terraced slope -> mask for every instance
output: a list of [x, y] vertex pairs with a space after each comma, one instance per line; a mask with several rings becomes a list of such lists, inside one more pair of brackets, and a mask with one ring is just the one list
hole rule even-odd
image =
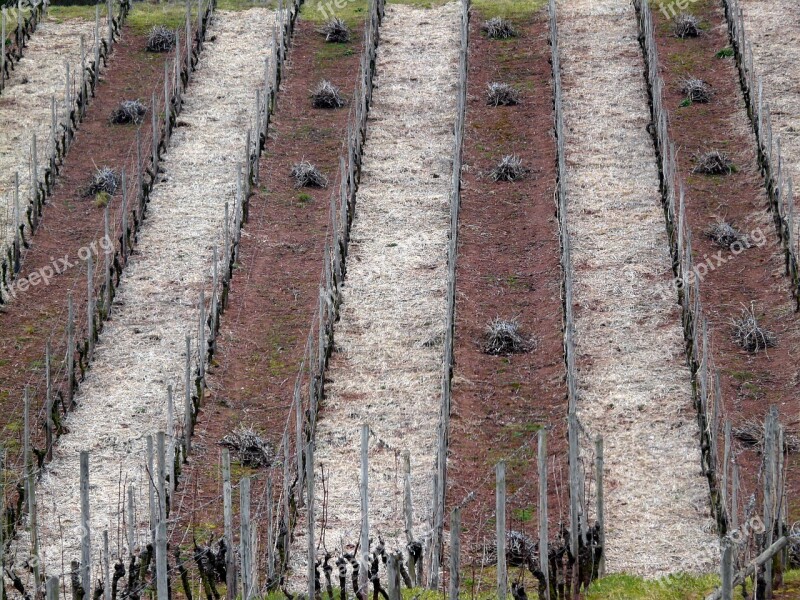
[[653, 143], [647, 129], [650, 115], [633, 5], [624, 0], [564, 0], [558, 8], [562, 56], [568, 178], [568, 197], [575, 283], [575, 323], [580, 387], [579, 418], [591, 435], [605, 435], [607, 569], [651, 576], [675, 572], [693, 572], [709, 570], [717, 555], [709, 514], [708, 487], [701, 475], [699, 438], [691, 401], [690, 374], [684, 363], [679, 315], [675, 299], [658, 293], [659, 284], [669, 280], [671, 272]]
[[0, 98], [0, 244], [13, 239], [14, 216], [15, 173], [19, 174], [21, 212], [27, 208], [31, 192], [31, 141], [34, 133], [38, 137], [39, 168], [46, 166], [43, 159], [51, 136], [51, 103], [54, 96], [59, 117], [65, 114], [66, 63], [69, 64], [73, 96], [80, 86], [80, 36], [84, 34], [87, 55], [92, 57], [93, 22], [75, 19], [59, 23], [45, 18], [29, 41], [24, 55], [16, 65]]
[[[145, 436], [167, 428], [166, 385], [174, 384], [178, 399], [183, 396], [184, 336], [187, 332], [196, 337], [199, 289], [210, 286], [213, 244], [221, 245], [225, 201], [234, 202], [238, 161], [243, 153], [246, 133], [252, 122], [256, 90], [263, 87], [264, 61], [268, 53], [274, 13], [263, 8], [244, 11], [216, 13], [198, 69], [185, 97], [179, 126], [174, 133], [166, 156], [160, 164], [164, 176], [151, 195], [148, 219], [140, 234], [139, 251], [131, 259], [114, 302], [114, 313], [98, 344], [94, 364], [80, 390], [77, 409], [66, 422], [71, 433], [63, 437], [39, 486], [39, 515], [42, 557], [49, 572], [60, 571], [62, 551], [68, 560], [78, 555], [76, 528], [79, 522], [78, 454], [89, 449], [93, 544], [97, 549], [103, 529], [109, 530], [115, 552], [121, 517], [118, 501], [119, 486], [132, 483], [136, 486], [140, 533], [147, 529], [144, 516], [147, 511], [145, 460]], [[181, 402], [176, 402], [176, 422], [181, 421]], [[20, 548], [27, 548], [26, 540], [20, 540]]]
[[[417, 520], [429, 513], [431, 478], [440, 401], [442, 346], [444, 329], [450, 182], [456, 100], [460, 5], [453, 3], [429, 10], [399, 5], [387, 5], [378, 53], [376, 79], [361, 181], [357, 196], [340, 320], [335, 331], [337, 349], [328, 372], [327, 399], [321, 410], [317, 433], [317, 471], [324, 464], [327, 493], [326, 539], [332, 544], [356, 545], [359, 531], [359, 493], [353, 477], [358, 468], [361, 423], [368, 423], [373, 433], [370, 455], [370, 529], [383, 536], [389, 548], [404, 542], [400, 488], [393, 483], [400, 467], [394, 449], [411, 451], [412, 483]], [[303, 531], [298, 531], [297, 548], [304, 548]], [[317, 485], [318, 501], [322, 506], [323, 485]], [[297, 551], [297, 561], [306, 560], [303, 551]]]

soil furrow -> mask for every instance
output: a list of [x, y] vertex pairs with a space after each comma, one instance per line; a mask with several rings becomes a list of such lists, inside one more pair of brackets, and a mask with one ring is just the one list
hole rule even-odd
[[[112, 317], [106, 326], [96, 350], [94, 363], [77, 397], [78, 407], [65, 422], [71, 433], [62, 437], [39, 485], [39, 497], [48, 499], [40, 507], [41, 553], [45, 566], [60, 565], [62, 552], [70, 559], [75, 558], [80, 537], [74, 531], [79, 522], [78, 453], [89, 450], [93, 544], [101, 542], [99, 532], [108, 529], [116, 552], [121, 521], [118, 493], [127, 484], [134, 484], [142, 523], [146, 507], [145, 436], [166, 429], [166, 386], [173, 383], [177, 398], [183, 397], [184, 333], [194, 334], [197, 326], [197, 305], [200, 289], [210, 285], [212, 246], [221, 245], [225, 201], [234, 202], [238, 163], [253, 116], [256, 91], [263, 88], [264, 61], [268, 53], [273, 13], [265, 9], [251, 9], [243, 12], [216, 12], [200, 64], [184, 100], [184, 108], [167, 153], [160, 164], [161, 180], [150, 195], [148, 218], [140, 233], [138, 251], [131, 259], [115, 297]], [[182, 405], [176, 402], [176, 421], [182, 421]], [[196, 340], [191, 355], [196, 355]]]
[[[800, 175], [800, 71], [800, 17], [796, 3], [785, 0], [741, 0], [740, 5], [742, 10], [746, 37], [752, 47], [754, 70], [763, 80], [764, 107], [769, 106], [774, 137], [779, 139], [785, 179], [790, 176], [795, 184], [795, 203]], [[745, 395], [761, 394], [769, 399], [767, 404], [777, 404], [782, 414], [788, 415], [791, 420], [788, 424], [789, 431], [796, 432], [797, 390], [800, 374], [793, 366], [796, 361], [792, 359], [788, 364], [784, 362], [779, 382], [764, 377], [768, 373], [758, 369], [748, 369], [741, 375]], [[768, 312], [778, 335], [778, 347], [769, 351], [771, 357], [775, 349], [784, 356], [795, 356], [798, 346], [797, 341], [796, 315], [783, 312], [779, 306], [773, 305]], [[788, 455], [788, 479], [789, 517], [790, 523], [798, 518], [800, 486], [800, 462], [796, 455]], [[760, 417], [767, 405], [763, 401], [756, 414]], [[784, 273], [782, 264], [776, 274], [776, 278]], [[783, 281], [778, 278], [773, 287], [780, 287]], [[778, 397], [773, 396], [773, 390], [778, 387]], [[770, 241], [774, 238], [770, 229]]]
[[[304, 159], [315, 165], [333, 184], [348, 120], [348, 109], [312, 109], [308, 93], [322, 78], [332, 82], [346, 99], [352, 97], [360, 57], [361, 26], [353, 30], [350, 44], [327, 44], [317, 30], [318, 24], [302, 17], [298, 18], [267, 143], [259, 168], [260, 182], [250, 199], [249, 218], [242, 231], [237, 265], [217, 339], [217, 350], [206, 378], [208, 390], [195, 427], [192, 456], [182, 470], [180, 488], [175, 503], [178, 522], [172, 533], [174, 542], [185, 538], [187, 530], [204, 537], [210, 532], [222, 534], [222, 506], [219, 458], [221, 439], [241, 426], [255, 428], [275, 449], [279, 446], [292, 403], [295, 377], [303, 359], [308, 329], [317, 311], [323, 252], [330, 220], [329, 199], [331, 188], [297, 188], [290, 174], [293, 165]], [[243, 465], [237, 452], [232, 452], [234, 482], [246, 475], [256, 475], [260, 470]], [[252, 498], [262, 498], [262, 479], [254, 479]], [[260, 535], [267, 533], [262, 523]]]
[[[656, 32], [665, 83], [665, 100], [670, 114], [670, 136], [678, 148], [678, 170], [685, 185], [687, 222], [692, 232], [692, 245], [698, 266], [709, 258], [714, 268], [699, 267], [704, 313], [708, 320], [715, 367], [719, 370], [725, 408], [723, 418], [731, 420], [734, 432], [749, 422], [762, 422], [770, 405], [777, 405], [783, 415], [794, 415], [797, 409], [798, 374], [793, 357], [800, 346], [800, 330], [794, 310], [789, 278], [784, 275], [784, 255], [775, 230], [758, 164], [756, 141], [749, 122], [733, 58], [717, 57], [717, 53], [729, 44], [723, 9], [719, 3], [708, 0], [693, 5], [692, 11], [701, 21], [702, 32], [698, 38], [679, 39], [674, 35], [672, 20], [655, 11]], [[743, 309], [753, 307], [761, 326], [777, 335], [777, 347], [762, 352], [746, 352], [733, 340], [732, 323], [741, 317]], [[743, 454], [736, 459], [742, 468], [743, 498], [755, 491], [761, 457], [751, 448], [738, 446]], [[683, 106], [682, 82], [692, 76], [711, 84], [713, 95], [710, 103]], [[732, 173], [708, 175], [694, 172], [703, 153], [717, 150], [730, 160]], [[743, 237], [738, 248], [716, 242], [708, 236], [714, 225], [720, 222], [731, 224]], [[798, 489], [797, 469], [788, 471], [790, 489]]]
[[[471, 21], [465, 156], [457, 265], [454, 389], [449, 448], [449, 506], [457, 506], [471, 491], [477, 495], [462, 512], [463, 545], [478, 552], [484, 539], [493, 539], [495, 500], [494, 463], [513, 454], [506, 466], [509, 500], [508, 527], [535, 536], [537, 507], [536, 438], [539, 427], [549, 429], [549, 454], [563, 458], [565, 434], [563, 421], [567, 411], [562, 332], [561, 276], [558, 229], [553, 198], [556, 176], [547, 14], [541, 11], [517, 25], [520, 37], [500, 42], [487, 39], [479, 30], [486, 16], [473, 10]], [[532, 340], [530, 352], [495, 356], [484, 353], [487, 325], [495, 319], [518, 319], [523, 337]], [[520, 182], [494, 182], [489, 174], [502, 157], [509, 154], [518, 155], [529, 172]], [[521, 92], [519, 105], [494, 107], [487, 105], [487, 86], [493, 82], [508, 83]], [[552, 484], [553, 500], [550, 512], [554, 524], [560, 520], [555, 496], [556, 486]]]
[[[24, 387], [30, 385], [35, 424], [44, 400], [44, 357], [46, 344], [50, 340], [54, 353], [54, 365], [63, 357], [67, 319], [67, 296], [72, 293], [77, 314], [86, 309], [86, 272], [81, 249], [98, 245], [103, 235], [103, 210], [85, 191], [95, 171], [95, 166], [107, 166], [118, 171], [130, 165], [130, 153], [136, 139], [136, 127], [111, 125], [108, 117], [122, 99], [147, 98], [158, 83], [163, 72], [164, 56], [143, 52], [146, 36], [125, 26], [96, 92], [59, 172], [55, 187], [45, 206], [38, 229], [31, 240], [14, 287], [16, 298], [4, 305], [0, 317], [0, 425], [12, 465], [16, 464], [22, 441], [22, 399]], [[51, 277], [23, 291], [18, 284], [36, 273], [51, 273]], [[40, 428], [34, 426], [34, 445], [43, 446]], [[112, 201], [112, 208], [120, 207], [118, 194]], [[58, 272], [54, 274], [54, 258]], [[60, 373], [53, 380], [60, 381]]]

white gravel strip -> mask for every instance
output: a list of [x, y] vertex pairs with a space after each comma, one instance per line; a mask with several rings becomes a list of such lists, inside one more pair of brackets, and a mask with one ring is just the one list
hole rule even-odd
[[685, 364], [677, 300], [661, 298], [654, 285], [672, 277], [653, 143], [646, 128], [650, 120], [643, 63], [633, 5], [627, 0], [562, 0], [559, 7], [568, 172], [568, 197], [575, 284], [575, 326], [580, 387], [579, 418], [592, 435], [601, 434], [605, 437], [607, 570], [653, 577], [678, 572], [703, 572], [712, 569], [718, 553], [710, 512], [708, 484], [701, 475], [699, 435], [691, 399], [690, 374]]
[[[388, 548], [403, 546], [401, 458], [394, 451], [410, 450], [416, 533], [424, 533], [423, 519], [430, 514], [432, 476], [441, 393], [442, 336], [445, 319], [449, 202], [457, 86], [457, 56], [460, 40], [458, 2], [430, 10], [388, 4], [378, 52], [376, 82], [363, 164], [364, 170], [358, 196], [340, 321], [335, 330], [336, 347], [317, 432], [316, 473], [317, 506], [322, 506], [322, 467], [328, 494], [324, 539], [329, 550], [357, 544], [360, 528], [358, 475], [361, 424], [368, 423], [374, 433], [369, 454], [370, 536], [383, 536]], [[294, 573], [305, 575], [305, 527], [298, 527], [293, 556]], [[389, 446], [381, 448], [375, 436]]]
[[[102, 530], [109, 529], [112, 547], [116, 552], [121, 518], [118, 497], [121, 483], [133, 483], [137, 489], [137, 526], [146, 531], [147, 510], [145, 462], [145, 436], [166, 429], [166, 387], [171, 383], [176, 389], [176, 422], [181, 422], [186, 331], [192, 334], [195, 356], [199, 289], [205, 285], [209, 294], [213, 244], [221, 244], [225, 200], [233, 204], [236, 191], [236, 173], [254, 108], [256, 91], [263, 86], [264, 62], [268, 52], [274, 12], [261, 8], [238, 12], [217, 12], [201, 60], [185, 99], [184, 109], [162, 165], [165, 180], [154, 189], [136, 254], [132, 258], [117, 294], [113, 314], [96, 349], [96, 358], [77, 399], [79, 407], [65, 423], [71, 432], [62, 438], [38, 488], [41, 554], [49, 574], [61, 572], [62, 556], [67, 562], [79, 556], [79, 451], [90, 450], [90, 471], [93, 559], [98, 561]], [[27, 555], [27, 540], [18, 540], [18, 561]]]
[[46, 166], [51, 132], [51, 98], [56, 97], [59, 123], [65, 120], [66, 63], [69, 63], [71, 77], [76, 83], [74, 89], [80, 88], [80, 34], [85, 35], [87, 57], [92, 58], [94, 21], [75, 19], [59, 23], [45, 18], [28, 42], [23, 58], [17, 63], [0, 97], [0, 247], [13, 239], [14, 183], [16, 171], [20, 175], [20, 209], [23, 215], [31, 196], [31, 144], [33, 133], [37, 136], [37, 151], [40, 169]]
[[752, 47], [755, 72], [763, 78], [764, 104], [770, 106], [774, 138], [780, 137], [784, 166], [792, 177], [796, 197], [800, 179], [800, 14], [797, 2], [789, 0], [740, 0], [744, 21], [746, 36]]

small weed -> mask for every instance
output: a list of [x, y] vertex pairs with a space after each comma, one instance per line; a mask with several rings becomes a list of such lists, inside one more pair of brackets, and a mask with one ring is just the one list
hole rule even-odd
[[712, 93], [710, 86], [705, 81], [695, 78], [690, 77], [683, 81], [681, 90], [688, 99], [695, 103], [707, 103], [711, 101]]
[[493, 17], [482, 24], [481, 30], [486, 34], [489, 39], [506, 39], [516, 37], [518, 34], [516, 30], [508, 20], [500, 17]]
[[740, 317], [732, 320], [732, 336], [737, 345], [749, 352], [753, 353], [773, 347], [777, 345], [776, 334], [759, 326], [753, 304], [749, 308], [744, 308]]
[[682, 39], [698, 37], [700, 30], [699, 19], [693, 15], [686, 13], [681, 13], [674, 18], [674, 32], [677, 37]]
[[734, 56], [734, 51], [732, 47], [726, 47], [716, 53], [715, 57], [719, 59], [725, 58], [729, 58]]
[[329, 81], [323, 79], [311, 93], [312, 105], [316, 108], [329, 109], [342, 108], [346, 103], [340, 94], [340, 90]]
[[327, 179], [313, 164], [303, 159], [301, 162], [295, 164], [292, 169], [290, 174], [295, 180], [295, 188], [306, 187], [325, 188], [328, 183]]
[[161, 24], [153, 27], [149, 32], [146, 46], [146, 50], [150, 52], [169, 52], [174, 48], [176, 41], [176, 35], [174, 31]]

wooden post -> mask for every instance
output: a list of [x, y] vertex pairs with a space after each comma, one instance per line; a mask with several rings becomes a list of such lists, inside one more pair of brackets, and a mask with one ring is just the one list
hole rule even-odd
[[580, 524], [579, 520], [578, 497], [579, 489], [578, 476], [578, 449], [577, 426], [577, 418], [573, 410], [568, 414], [569, 479], [570, 519], [570, 547], [572, 556], [578, 557], [578, 540]]
[[174, 408], [173, 389], [171, 383], [167, 388], [167, 434], [170, 440], [168, 454], [168, 465], [167, 465], [169, 477], [169, 491], [173, 493], [176, 488], [175, 465], [175, 439], [176, 441], [174, 422]]
[[[99, 2], [95, 7], [94, 44], [94, 59], [93, 82], [93, 94], [97, 87], [99, 78], [100, 60], [100, 36], [99, 32], [100, 12]], [[89, 594], [88, 589], [84, 593]]]
[[250, 600], [253, 589], [251, 585], [252, 579], [251, 544], [250, 515], [250, 477], [244, 477], [240, 482], [240, 552], [242, 587], [242, 600]]
[[[775, 431], [777, 416], [774, 407], [770, 407], [764, 427], [764, 449], [763, 453], [764, 467], [763, 510], [763, 519], [766, 531], [764, 547], [769, 547], [773, 542], [775, 513], [773, 509], [774, 505], [774, 453]], [[764, 600], [772, 600], [772, 561], [767, 561], [764, 566], [765, 593]]]
[[496, 521], [497, 575], [497, 596], [498, 600], [505, 600], [507, 588], [506, 553], [506, 466], [505, 461], [500, 461], [496, 466]]
[[541, 428], [538, 432], [538, 454], [537, 458], [539, 489], [539, 538], [540, 570], [544, 573], [546, 587], [545, 594], [545, 599], [550, 600], [550, 583], [548, 555], [549, 555], [548, 518], [548, 493], [547, 470], [547, 432], [545, 428]]
[[109, 542], [108, 531], [104, 529], [103, 534], [103, 580], [104, 600], [112, 600], [111, 578], [110, 573], [110, 561]]
[[[403, 460], [403, 483], [404, 487], [403, 506], [404, 519], [406, 539], [409, 544], [413, 541], [413, 507], [412, 502], [411, 479], [410, 452], [404, 449], [402, 456]], [[413, 568], [411, 575], [412, 583], [414, 579]]]
[[24, 484], [25, 495], [28, 495], [31, 476], [32, 476], [31, 451], [30, 413], [30, 395], [29, 388], [26, 384], [24, 391], [23, 403], [24, 405], [23, 426], [23, 462]]
[[449, 600], [459, 600], [460, 580], [460, 535], [461, 521], [460, 510], [457, 506], [451, 513], [450, 526], [450, 570], [449, 593]]
[[733, 600], [732, 594], [733, 588], [732, 584], [733, 574], [732, 548], [730, 543], [726, 538], [722, 540], [721, 549], [721, 562], [720, 566], [721, 572], [721, 596], [722, 600]]
[[156, 433], [157, 464], [157, 482], [158, 504], [158, 523], [165, 522], [167, 517], [167, 504], [165, 478], [166, 478], [166, 455], [165, 432], [161, 431]]
[[147, 449], [148, 488], [149, 510], [150, 522], [149, 524], [151, 536], [151, 542], [155, 543], [156, 531], [156, 527], [158, 522], [157, 511], [157, 505], [155, 495], [154, 455], [154, 447], [152, 435], [147, 435], [146, 439]]
[[[303, 370], [302, 366], [300, 370], [301, 374], [298, 377], [294, 389], [295, 426], [295, 443], [296, 465], [298, 480], [298, 486], [302, 489], [303, 483], [303, 449], [302, 433], [303, 429], [302, 402], [300, 392], [301, 379]], [[300, 494], [299, 502], [299, 506], [302, 506], [302, 494]]]
[[268, 585], [272, 585], [275, 581], [275, 549], [273, 504], [274, 500], [273, 484], [272, 475], [268, 473], [267, 477], [265, 495], [266, 495], [267, 545], [267, 571]]
[[[734, 576], [732, 582], [732, 587], [735, 588], [743, 583], [743, 581], [754, 574], [755, 570], [760, 566], [771, 560], [773, 556], [789, 545], [789, 537], [781, 537]], [[722, 591], [718, 588], [715, 592], [707, 596], [705, 600], [720, 600], [722, 597]]]
[[[283, 471], [282, 494], [282, 528], [288, 531], [290, 527], [290, 503], [289, 499], [290, 491], [290, 467], [288, 426], [284, 431], [282, 440], [283, 456]], [[282, 569], [287, 563], [290, 550], [290, 544], [284, 544], [284, 551], [283, 562], [281, 566]]]
[[738, 514], [739, 477], [738, 465], [734, 459], [732, 466], [732, 486], [731, 501], [730, 524], [731, 530], [737, 530], [739, 525]]
[[134, 515], [134, 488], [133, 484], [129, 484], [127, 490], [127, 526], [128, 548], [129, 554], [133, 556], [134, 549], [136, 545]]
[[199, 308], [199, 321], [198, 344], [198, 356], [199, 374], [202, 379], [205, 375], [205, 363], [206, 353], [205, 330], [206, 325], [205, 308], [205, 293], [204, 289], [200, 289]]
[[55, 427], [53, 420], [53, 392], [52, 369], [50, 351], [50, 340], [48, 340], [44, 348], [44, 363], [45, 385], [45, 414], [44, 418], [45, 426], [45, 456], [48, 461], [53, 460], [53, 431]]
[[107, 0], [107, 16], [108, 38], [108, 50], [110, 51], [111, 47], [113, 43], [113, 9], [112, 0]]
[[110, 245], [110, 248], [104, 250], [104, 303], [105, 315], [107, 318], [110, 314], [112, 293], [111, 292], [111, 253], [114, 245], [111, 242], [109, 216], [109, 203], [105, 205], [104, 214], [104, 233], [106, 245]]
[[85, 115], [86, 107], [88, 103], [88, 97], [86, 83], [86, 61], [85, 38], [85, 34], [80, 34], [80, 48], [81, 70], [80, 83], [81, 81], [81, 100], [80, 104], [81, 118]]
[[94, 331], [94, 309], [93, 268], [92, 253], [89, 251], [87, 258], [87, 326], [88, 344], [87, 359], [91, 360], [93, 354], [95, 338]]
[[161, 520], [158, 524], [156, 538], [156, 567], [157, 589], [157, 600], [169, 600], [168, 589], [167, 543], [166, 520]]
[[90, 524], [89, 485], [89, 457], [87, 451], [80, 451], [80, 491], [81, 513], [81, 584], [87, 596], [91, 587], [91, 547]]
[[165, 124], [165, 144], [167, 144], [169, 139], [170, 128], [172, 108], [171, 109], [170, 88], [170, 70], [169, 61], [165, 59], [164, 66], [164, 102]]
[[359, 580], [359, 596], [366, 597], [368, 591], [369, 539], [369, 523], [368, 512], [369, 508], [368, 493], [368, 456], [369, 426], [363, 423], [361, 430], [361, 466], [360, 489], [361, 519], [360, 547], [361, 553], [360, 559]]
[[71, 410], [73, 405], [75, 382], [74, 355], [75, 345], [74, 335], [75, 337], [75, 329], [74, 312], [72, 292], [68, 292], [68, 311], [67, 336], [67, 408]]
[[156, 105], [156, 99], [155, 92], [152, 92], [151, 101], [151, 115], [152, 137], [152, 167], [153, 183], [156, 180], [158, 172], [158, 146], [159, 142], [158, 129], [158, 117], [157, 112], [154, 108]]
[[59, 578], [56, 576], [52, 576], [47, 579], [46, 588], [46, 600], [59, 600]]
[[309, 442], [306, 448], [306, 477], [307, 499], [307, 541], [308, 539], [307, 555], [308, 599], [315, 598], [315, 583], [316, 575], [315, 571], [316, 561], [314, 527], [314, 462], [314, 453], [313, 442]]
[[2, 39], [0, 50], [0, 89], [5, 87], [4, 83], [5, 79], [6, 68], [5, 64], [6, 58], [6, 40], [7, 32], [6, 34], [7, 16], [7, 9], [4, 5], [2, 8], [2, 15], [1, 19], [2, 23], [2, 30], [0, 34]]
[[602, 550], [599, 558], [598, 571], [598, 576], [602, 578], [605, 574], [605, 550], [604, 543], [605, 539], [604, 520], [604, 447], [603, 436], [597, 435], [595, 442], [595, 471], [597, 494], [596, 515], [599, 533], [598, 538], [598, 542]]
[[236, 581], [235, 554], [233, 551], [233, 520], [232, 497], [231, 474], [230, 454], [228, 449], [222, 449], [222, 456], [223, 499], [224, 519], [224, 533], [227, 550], [226, 556], [227, 588], [227, 600], [235, 600], [236, 596]]
[[728, 476], [730, 463], [731, 443], [731, 424], [729, 420], [725, 420], [724, 425], [724, 452], [723, 461], [722, 484], [721, 496], [724, 510], [728, 516], [730, 516], [728, 498]]
[[193, 414], [191, 396], [191, 382], [190, 371], [191, 345], [190, 336], [186, 333], [185, 340], [186, 351], [185, 374], [184, 414], [184, 425], [185, 459], [187, 459], [191, 451], [191, 439], [193, 427]]
[[[185, 30], [186, 52], [186, 61], [187, 83], [192, 69], [192, 53], [191, 30], [191, 0], [187, 0], [186, 9]], [[247, 600], [247, 598], [242, 599]]]
[[122, 241], [121, 245], [122, 255], [122, 260], [123, 264], [127, 262], [128, 252], [128, 203], [127, 186], [125, 169], [123, 168], [121, 172], [122, 198]]
[[21, 251], [21, 233], [20, 229], [21, 225], [20, 200], [19, 187], [19, 173], [15, 171], [15, 178], [14, 183], [15, 187], [14, 202], [14, 231], [15, 247], [14, 268], [14, 272], [17, 273], [20, 267], [19, 263], [20, 259], [19, 255]]
[[25, 475], [26, 485], [25, 489], [27, 497], [29, 520], [29, 529], [31, 544], [31, 551], [33, 559], [33, 573], [35, 584], [35, 590], [39, 590], [40, 574], [38, 532], [36, 493], [35, 487], [36, 483], [35, 471], [30, 454], [31, 450], [30, 411], [30, 398], [27, 386], [25, 387], [25, 413], [24, 417], [25, 437]]
[[38, 168], [37, 145], [37, 139], [35, 131], [32, 135], [31, 146], [31, 180], [32, 210], [31, 216], [34, 230], [38, 224], [39, 209], [40, 205], [39, 201], [38, 184]]
[[71, 85], [70, 67], [69, 62], [65, 62], [65, 70], [66, 74], [65, 81], [65, 129], [67, 136], [67, 142], [64, 149], [65, 152], [72, 134], [71, 131], [71, 114], [72, 108]]
[[145, 204], [143, 181], [143, 160], [142, 149], [141, 128], [137, 128], [136, 139], [137, 163], [137, 188], [138, 218], [141, 223], [144, 217], [143, 213]]
[[390, 553], [386, 564], [387, 578], [387, 590], [388, 600], [401, 600], [399, 573], [398, 556], [395, 552]]

